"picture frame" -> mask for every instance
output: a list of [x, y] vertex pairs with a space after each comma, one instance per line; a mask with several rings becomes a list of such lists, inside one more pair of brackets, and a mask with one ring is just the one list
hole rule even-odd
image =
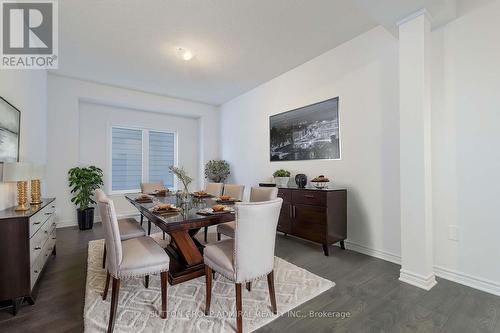
[[340, 121], [339, 108], [339, 97], [335, 97], [312, 104], [270, 116], [269, 121], [270, 145], [270, 161], [329, 160], [341, 160], [341, 154]]
[[21, 119], [21, 111], [4, 98], [0, 96], [0, 164], [7, 162], [19, 162], [20, 135]]

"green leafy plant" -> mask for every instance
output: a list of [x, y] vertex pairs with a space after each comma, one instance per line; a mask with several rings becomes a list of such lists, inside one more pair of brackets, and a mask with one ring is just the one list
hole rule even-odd
[[230, 174], [230, 167], [228, 162], [224, 160], [211, 160], [206, 163], [205, 168], [205, 177], [210, 180], [216, 182], [224, 182]]
[[69, 186], [70, 186], [72, 195], [71, 202], [78, 206], [80, 210], [86, 210], [90, 205], [96, 203], [92, 198], [96, 189], [103, 185], [103, 172], [99, 167], [91, 166], [82, 168], [80, 167], [75, 167], [69, 170], [68, 173]]
[[189, 184], [194, 180], [189, 176], [188, 176], [186, 171], [181, 167], [170, 166], [169, 168], [170, 172], [174, 174], [182, 183], [186, 192], [189, 192], [188, 188]]
[[286, 170], [282, 169], [278, 169], [280, 170], [276, 170], [273, 174], [274, 177], [290, 177], [290, 172]]

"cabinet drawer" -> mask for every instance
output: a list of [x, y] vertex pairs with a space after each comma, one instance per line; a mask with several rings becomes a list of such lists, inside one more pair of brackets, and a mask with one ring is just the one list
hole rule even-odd
[[325, 242], [327, 231], [327, 217], [326, 208], [322, 207], [307, 205], [294, 205], [293, 210], [294, 217], [292, 227], [292, 231], [294, 235], [313, 241], [320, 242]]
[[278, 197], [283, 199], [283, 201], [284, 203], [292, 201], [291, 200], [291, 192], [290, 190], [282, 189], [278, 189]]
[[39, 230], [42, 225], [48, 218], [54, 214], [55, 210], [55, 203], [51, 203], [35, 214], [29, 219], [30, 229], [30, 238]]
[[326, 197], [327, 193], [326, 192], [316, 191], [309, 191], [305, 190], [303, 191], [293, 191], [292, 196], [292, 202], [295, 204], [300, 204], [320, 206], [326, 206]]

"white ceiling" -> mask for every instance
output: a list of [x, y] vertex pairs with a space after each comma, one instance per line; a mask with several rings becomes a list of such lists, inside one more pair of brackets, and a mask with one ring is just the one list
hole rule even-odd
[[[433, 11], [438, 14], [437, 20], [446, 21], [456, 15], [455, 0], [222, 0], [59, 0], [59, 69], [53, 72], [58, 74], [217, 105], [227, 101], [307, 61], [380, 24], [390, 28], [398, 20], [427, 5]], [[195, 58], [187, 63], [177, 57], [174, 49], [179, 46], [190, 48], [195, 54]]]

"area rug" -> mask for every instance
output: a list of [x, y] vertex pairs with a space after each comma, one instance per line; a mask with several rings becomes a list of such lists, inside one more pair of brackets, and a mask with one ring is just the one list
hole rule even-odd
[[[211, 316], [204, 316], [205, 300], [205, 276], [186, 282], [168, 287], [168, 317], [165, 321], [158, 316], [161, 305], [159, 276], [150, 276], [149, 289], [144, 288], [144, 279], [130, 279], [121, 281], [118, 306], [114, 332], [235, 332], [235, 290], [233, 283], [219, 275], [213, 280]], [[278, 315], [273, 315], [271, 308], [266, 277], [252, 283], [251, 293], [243, 288], [243, 327], [245, 332], [251, 332], [265, 325], [301, 304], [317, 296], [335, 285], [332, 281], [327, 280], [275, 256], [275, 268], [274, 273]], [[85, 332], [106, 332], [109, 316], [111, 296], [111, 285], [106, 302], [101, 299], [105, 281], [105, 270], [101, 268], [104, 240], [89, 241], [87, 276], [84, 315]], [[151, 236], [161, 243], [161, 233]]]

